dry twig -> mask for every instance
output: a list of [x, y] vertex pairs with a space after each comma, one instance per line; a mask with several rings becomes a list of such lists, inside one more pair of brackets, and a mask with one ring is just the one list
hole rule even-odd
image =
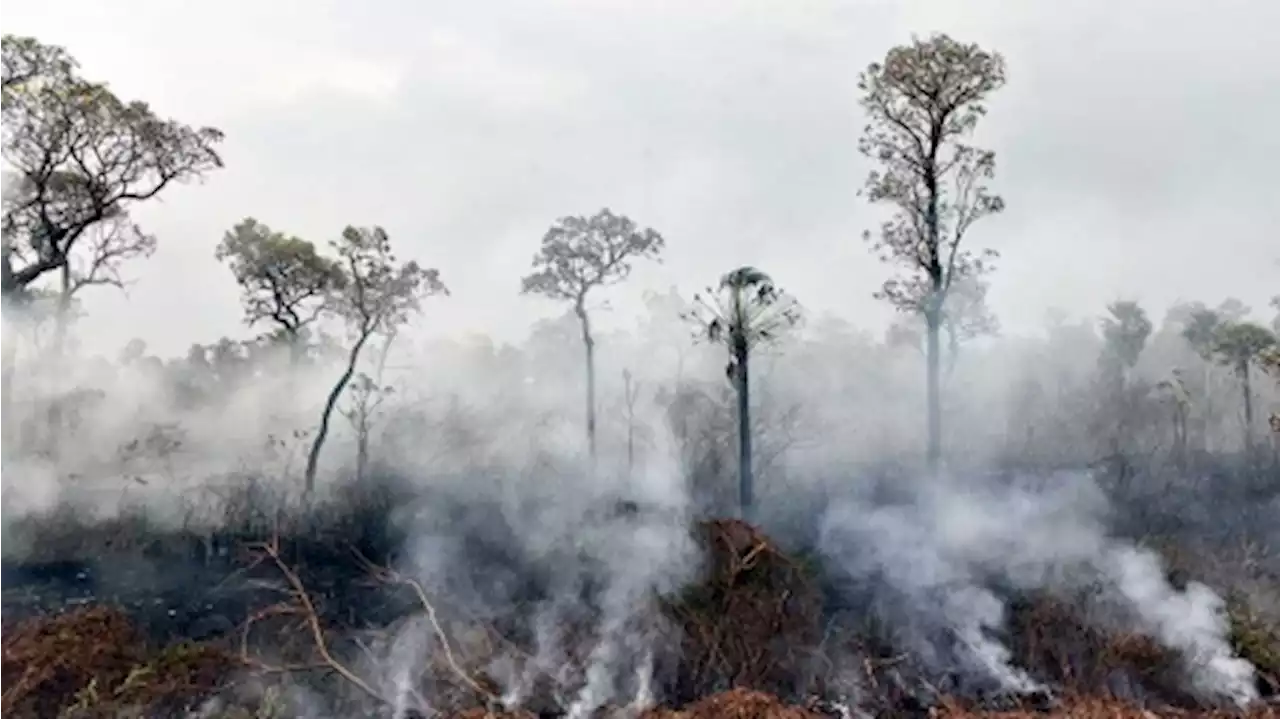
[[450, 641], [439, 621], [437, 612], [421, 582], [383, 566], [374, 563], [352, 546], [351, 551], [371, 575], [380, 581], [407, 586], [413, 590], [443, 650], [446, 661], [456, 676], [474, 692], [485, 699], [492, 706], [498, 703], [499, 699], [495, 694], [484, 687], [467, 673], [457, 660]]

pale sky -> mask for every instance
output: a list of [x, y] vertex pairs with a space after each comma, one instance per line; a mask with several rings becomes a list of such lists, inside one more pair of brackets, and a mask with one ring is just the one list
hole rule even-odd
[[1007, 329], [1033, 328], [1051, 305], [1090, 315], [1122, 296], [1145, 302], [1157, 318], [1178, 297], [1216, 303], [1231, 294], [1260, 310], [1280, 286], [1280, 87], [1280, 2], [1273, 0], [874, 1], [870, 0], [455, 0], [226, 0], [216, 3], [144, 0], [5, 0], [0, 29], [68, 47], [90, 78], [107, 80], [121, 96], [149, 100], [160, 113], [226, 131], [225, 168], [199, 186], [176, 188], [134, 215], [160, 238], [160, 252], [126, 272], [136, 280], [126, 299], [107, 289], [86, 297], [92, 317], [83, 327], [89, 346], [112, 352], [136, 335], [166, 354], [224, 335], [243, 336], [235, 285], [212, 253], [223, 232], [246, 215], [322, 243], [349, 224], [386, 226], [402, 255], [439, 267], [454, 296], [427, 308], [422, 327], [519, 339], [531, 321], [559, 308], [515, 293], [543, 231], [559, 215], [593, 213], [605, 205], [665, 234], [668, 260], [609, 293], [616, 317], [629, 319], [643, 288], [698, 289], [734, 266], [756, 263], [815, 311], [834, 310], [863, 327], [882, 327], [889, 312], [869, 296], [887, 273], [859, 237], [879, 216], [856, 196], [869, 167], [855, 149], [863, 122], [857, 103], [856, 74], [894, 45], [939, 30], [1002, 52], [1009, 63], [1009, 83], [992, 101], [977, 141], [998, 151], [997, 189], [1006, 197], [1008, 211], [975, 226], [969, 241], [1002, 251], [991, 300]]

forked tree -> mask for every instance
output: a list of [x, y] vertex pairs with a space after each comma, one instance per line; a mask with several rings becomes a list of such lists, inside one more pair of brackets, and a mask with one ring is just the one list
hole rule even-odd
[[593, 216], [573, 216], [560, 218], [546, 233], [532, 261], [533, 271], [522, 279], [521, 294], [539, 294], [553, 299], [570, 302], [579, 323], [585, 355], [586, 397], [586, 432], [589, 455], [594, 462], [597, 450], [595, 343], [587, 303], [588, 294], [594, 289], [618, 283], [629, 277], [635, 259], [659, 260], [665, 244], [664, 238], [654, 229], [642, 228], [629, 218], [605, 208]]
[[758, 269], [749, 266], [736, 269], [724, 275], [717, 286], [694, 298], [694, 306], [687, 318], [697, 323], [700, 337], [724, 346], [728, 352], [726, 375], [735, 390], [737, 409], [739, 488], [739, 512], [744, 519], [751, 516], [754, 503], [754, 486], [750, 399], [750, 359], [753, 351], [761, 345], [774, 341], [787, 329], [795, 325], [800, 319], [800, 309], [794, 298], [777, 287], [769, 275]]
[[354, 376], [364, 347], [377, 334], [387, 335], [405, 324], [411, 315], [419, 311], [422, 298], [448, 293], [437, 269], [421, 267], [415, 260], [401, 263], [392, 252], [388, 235], [381, 227], [365, 228], [347, 227], [339, 240], [333, 243], [344, 275], [342, 289], [332, 300], [333, 310], [346, 324], [351, 339], [345, 367], [326, 398], [319, 425], [308, 453], [305, 475], [305, 492], [308, 497], [314, 492], [319, 456], [327, 438], [333, 413], [342, 395]]
[[891, 206], [893, 215], [876, 232], [864, 234], [883, 261], [905, 267], [905, 275], [887, 280], [875, 296], [891, 302], [898, 310], [921, 315], [925, 321], [927, 380], [927, 461], [935, 470], [942, 456], [942, 426], [940, 374], [941, 352], [940, 341], [949, 295], [960, 278], [977, 278], [989, 270], [993, 250], [969, 251], [963, 244], [975, 221], [1003, 210], [1004, 202], [987, 188], [995, 167], [995, 153], [972, 146], [966, 142], [984, 113], [987, 97], [1005, 83], [1005, 65], [1002, 56], [940, 34], [889, 50], [883, 61], [870, 64], [857, 84], [868, 120], [859, 144], [861, 152], [879, 165], [869, 175], [863, 192], [870, 202]]

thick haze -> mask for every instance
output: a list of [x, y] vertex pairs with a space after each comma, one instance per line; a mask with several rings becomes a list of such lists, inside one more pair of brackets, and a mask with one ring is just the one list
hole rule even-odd
[[555, 217], [611, 207], [663, 232], [670, 242], [665, 265], [639, 270], [634, 283], [614, 293], [619, 317], [629, 317], [643, 287], [695, 290], [737, 264], [759, 263], [813, 310], [834, 310], [864, 326], [881, 326], [889, 312], [869, 295], [886, 275], [859, 237], [878, 217], [856, 194], [868, 168], [855, 147], [863, 122], [857, 104], [856, 73], [914, 33], [946, 32], [1005, 54], [1010, 84], [996, 96], [977, 140], [998, 150], [997, 188], [1009, 201], [1006, 214], [977, 224], [970, 240], [1003, 252], [992, 290], [994, 308], [1010, 331], [1034, 326], [1050, 305], [1092, 315], [1120, 295], [1145, 302], [1156, 317], [1176, 298], [1215, 302], [1231, 294], [1260, 309], [1280, 283], [1280, 205], [1274, 173], [1280, 149], [1279, 3], [1272, 0], [1077, 2], [625, 2], [621, 0], [447, 2], [226, 1], [209, 7], [154, 0], [8, 2], [2, 29], [68, 47], [90, 78], [107, 80], [124, 97], [148, 100], [163, 114], [226, 131], [225, 168], [200, 187], [174, 189], [136, 215], [161, 240], [158, 255], [126, 270], [136, 280], [127, 300], [106, 289], [86, 298], [93, 319], [79, 327], [91, 349], [113, 352], [133, 335], [165, 354], [224, 335], [242, 336], [235, 284], [212, 255], [221, 233], [246, 215], [322, 243], [348, 224], [383, 224], [403, 254], [440, 267], [454, 297], [428, 306], [424, 328], [519, 337], [532, 319], [560, 309], [515, 294], [541, 233]]

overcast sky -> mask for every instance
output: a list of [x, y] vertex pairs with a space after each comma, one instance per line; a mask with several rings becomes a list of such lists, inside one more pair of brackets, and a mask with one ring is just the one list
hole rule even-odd
[[855, 87], [857, 73], [893, 45], [939, 30], [1002, 52], [1009, 65], [1009, 84], [993, 100], [977, 140], [998, 150], [997, 188], [1007, 198], [1007, 213], [976, 225], [969, 240], [1002, 252], [991, 299], [1005, 326], [1014, 331], [1036, 326], [1050, 305], [1088, 314], [1121, 297], [1148, 302], [1157, 318], [1178, 297], [1215, 301], [1232, 294], [1261, 310], [1280, 283], [1280, 44], [1277, 0], [870, 1], [773, 0], [529, 0], [432, 2], [404, 0], [226, 0], [213, 4], [151, 0], [9, 0], [0, 19], [5, 33], [29, 34], [70, 49], [91, 78], [108, 80], [121, 96], [148, 100], [163, 114], [226, 131], [225, 168], [202, 185], [175, 189], [136, 215], [162, 243], [156, 256], [129, 269], [137, 281], [125, 299], [106, 289], [87, 297], [93, 319], [84, 328], [91, 346], [111, 351], [138, 335], [166, 354], [223, 335], [243, 336], [235, 286], [212, 253], [223, 232], [246, 215], [317, 241], [329, 240], [346, 224], [383, 224], [405, 255], [439, 267], [454, 296], [429, 308], [422, 325], [519, 339], [531, 321], [555, 308], [515, 293], [542, 232], [559, 215], [592, 213], [606, 205], [666, 234], [667, 262], [610, 293], [616, 317], [627, 318], [644, 287], [696, 289], [735, 265], [758, 264], [814, 310], [835, 310], [862, 326], [880, 328], [889, 313], [869, 296], [886, 274], [859, 238], [878, 215], [855, 195], [869, 167], [855, 151], [862, 122]]

